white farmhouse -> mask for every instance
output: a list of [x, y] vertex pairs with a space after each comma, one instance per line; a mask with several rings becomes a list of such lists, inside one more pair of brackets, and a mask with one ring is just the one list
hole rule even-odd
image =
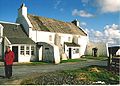
[[33, 15], [27, 13], [27, 8], [24, 3], [18, 10], [18, 16], [16, 22], [21, 24], [24, 28], [24, 29], [29, 37], [30, 38], [37, 44], [37, 55], [39, 59], [39, 61], [43, 60], [44, 61], [48, 61], [58, 63], [60, 63], [60, 60], [66, 59], [72, 59], [79, 58], [84, 54], [88, 40], [88, 38], [87, 34], [84, 30], [79, 27], [79, 22], [76, 20], [70, 23], [71, 22], [64, 22], [57, 20], [49, 18], [42, 17]]
[[[31, 60], [30, 61], [33, 49], [35, 53], [33, 57], [40, 61], [45, 61], [49, 62], [60, 63], [61, 60], [74, 59], [79, 58], [83, 55], [84, 55], [88, 41], [88, 36], [86, 32], [79, 26], [79, 22], [76, 20], [75, 20], [71, 22], [65, 22], [49, 18], [42, 17], [33, 15], [27, 13], [27, 8], [23, 3], [20, 8], [18, 10], [18, 16], [16, 20], [17, 23], [13, 24], [8, 24], [1, 23], [2, 26], [0, 26], [2, 31], [9, 29], [7, 30], [11, 29], [9, 30], [16, 35], [12, 36], [12, 33], [10, 37], [7, 34], [3, 36], [8, 38], [8, 42], [10, 41], [9, 45], [14, 48], [16, 49], [15, 52], [17, 57], [15, 58], [19, 58], [18, 61], [19, 62], [30, 62]], [[21, 30], [23, 35], [22, 37], [19, 31], [19, 33], [18, 33], [18, 31]], [[15, 40], [17, 40], [18, 41], [14, 43]], [[9, 28], [9, 25], [10, 25], [11, 28]], [[26, 41], [29, 40], [30, 42]], [[9, 31], [8, 34], [10, 34]], [[25, 36], [26, 40], [24, 38]], [[4, 43], [3, 45], [5, 46]], [[3, 34], [2, 32], [1, 34]], [[19, 36], [20, 34], [20, 38]], [[17, 28], [18, 27], [20, 28]], [[16, 28], [18, 29], [15, 29]], [[14, 32], [15, 31], [17, 32]], [[16, 46], [18, 47], [15, 47]]]

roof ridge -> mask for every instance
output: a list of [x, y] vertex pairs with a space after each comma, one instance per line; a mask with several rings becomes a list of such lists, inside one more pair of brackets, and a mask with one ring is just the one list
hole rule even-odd
[[70, 23], [72, 22], [67, 22], [60, 20], [52, 18], [41, 16], [33, 14], [28, 14], [28, 15], [36, 17], [34, 16], [39, 17], [40, 17], [48, 19], [50, 19], [61, 22], [66, 23]]

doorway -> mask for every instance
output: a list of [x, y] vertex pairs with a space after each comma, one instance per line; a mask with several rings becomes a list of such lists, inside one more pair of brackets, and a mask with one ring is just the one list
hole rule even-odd
[[96, 48], [92, 48], [92, 55], [95, 57], [99, 56], [98, 55], [98, 49]]
[[69, 48], [69, 59], [73, 58], [72, 57], [72, 53], [71, 50], [73, 49]]
[[12, 50], [14, 53], [15, 57], [14, 62], [18, 62], [18, 46], [12, 46]]
[[42, 61], [42, 58], [43, 46], [40, 46], [38, 53], [39, 52], [38, 56], [39, 54], [39, 61]]

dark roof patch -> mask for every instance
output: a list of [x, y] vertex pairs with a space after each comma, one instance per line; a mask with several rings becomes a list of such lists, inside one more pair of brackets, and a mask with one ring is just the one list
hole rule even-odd
[[24, 28], [20, 25], [7, 23], [3, 23], [1, 22], [0, 24], [4, 27], [3, 30], [3, 36], [6, 36], [11, 43], [14, 44], [34, 44], [34, 41], [28, 37], [23, 29]]
[[34, 44], [36, 43], [29, 38], [8, 38], [11, 43], [14, 44]]
[[70, 47], [79, 47], [81, 46], [75, 43], [73, 43], [65, 42], [66, 45]]

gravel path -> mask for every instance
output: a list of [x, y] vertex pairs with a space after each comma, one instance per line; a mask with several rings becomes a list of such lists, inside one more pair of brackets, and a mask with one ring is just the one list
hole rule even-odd
[[57, 65], [51, 64], [45, 64], [33, 66], [27, 66], [23, 65], [19, 66], [13, 66], [13, 75], [12, 79], [10, 79], [2, 78], [1, 76], [5, 75], [4, 74], [4, 68], [2, 65], [0, 68], [0, 80], [0, 84], [19, 84], [19, 83], [21, 80], [22, 79], [26, 77], [29, 77], [32, 73], [36, 73], [49, 72], [57, 71], [66, 70], [72, 70], [77, 69], [79, 68], [88, 66], [93, 65], [107, 66], [107, 62], [106, 61], [92, 60], [86, 60], [88, 61], [74, 62], [62, 63]]

